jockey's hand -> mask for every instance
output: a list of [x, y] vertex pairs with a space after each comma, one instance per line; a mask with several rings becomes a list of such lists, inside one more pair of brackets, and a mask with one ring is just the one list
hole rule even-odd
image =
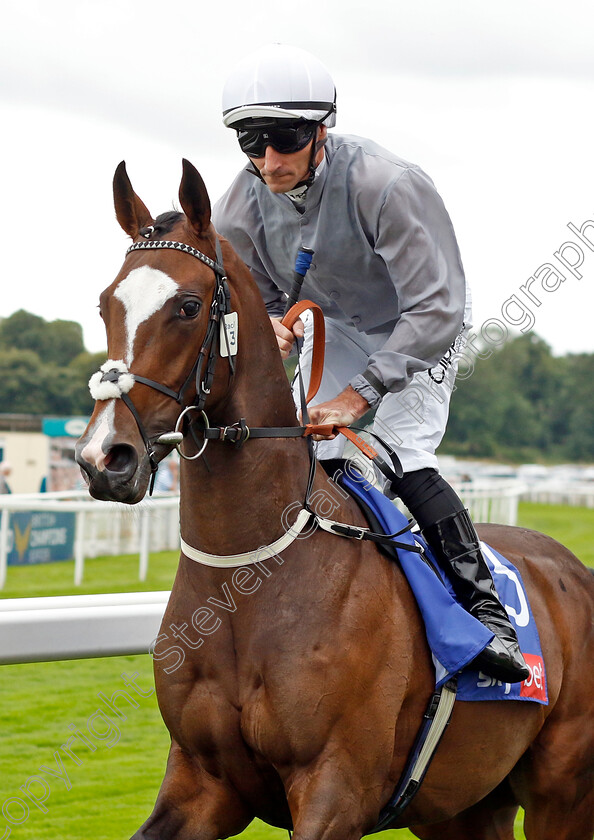
[[304, 334], [304, 326], [302, 320], [298, 318], [293, 327], [293, 331], [289, 330], [281, 323], [281, 319], [271, 317], [271, 322], [275, 333], [282, 359], [286, 359], [290, 354], [295, 338], [302, 338]]
[[[369, 410], [369, 405], [363, 397], [349, 385], [345, 390], [332, 400], [308, 408], [310, 422], [315, 425], [330, 424], [338, 426], [347, 426], [359, 419]], [[336, 434], [328, 435], [313, 435], [314, 440], [334, 439]]]

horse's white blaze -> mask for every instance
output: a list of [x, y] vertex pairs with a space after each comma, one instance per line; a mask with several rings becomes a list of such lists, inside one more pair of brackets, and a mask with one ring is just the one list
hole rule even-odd
[[147, 320], [163, 306], [177, 291], [178, 285], [169, 275], [159, 270], [147, 266], [143, 266], [131, 271], [125, 279], [121, 281], [115, 292], [115, 296], [123, 303], [126, 313], [125, 317], [127, 345], [125, 361], [130, 368], [133, 360], [133, 349], [137, 331], [140, 324]]
[[102, 412], [98, 415], [91, 433], [91, 438], [85, 446], [81, 453], [83, 460], [94, 466], [98, 471], [104, 471], [106, 454], [104, 450], [103, 444], [113, 432], [114, 426], [115, 402], [111, 399]]

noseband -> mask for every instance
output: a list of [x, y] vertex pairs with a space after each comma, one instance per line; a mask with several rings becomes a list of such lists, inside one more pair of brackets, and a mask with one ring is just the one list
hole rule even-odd
[[195, 379], [196, 397], [191, 405], [184, 408], [179, 417], [174, 431], [160, 436], [155, 442], [176, 446], [182, 457], [192, 460], [198, 457], [203, 450], [191, 457], [184, 455], [179, 446], [183, 440], [182, 421], [188, 411], [196, 411], [201, 414], [207, 427], [208, 423], [204, 410], [204, 405], [211, 390], [220, 338], [223, 335], [232, 376], [234, 372], [234, 360], [226, 329], [220, 329], [220, 325], [231, 312], [230, 293], [223, 264], [220, 242], [216, 239], [216, 261], [188, 244], [176, 241], [160, 240], [133, 243], [125, 254], [141, 250], [155, 250], [170, 249], [191, 255], [212, 269], [215, 274], [215, 286], [204, 340], [195, 363], [180, 389], [176, 391], [156, 381], [135, 374], [127, 369], [123, 362], [110, 360], [103, 365], [98, 373], [94, 374], [89, 383], [91, 395], [95, 400], [121, 398], [134, 417], [146, 449], [151, 469], [151, 481], [149, 491], [151, 495], [158, 466], [152, 444], [145, 430], [141, 419], [128, 393], [135, 383], [141, 383], [173, 399], [183, 407], [184, 395], [191, 382]]

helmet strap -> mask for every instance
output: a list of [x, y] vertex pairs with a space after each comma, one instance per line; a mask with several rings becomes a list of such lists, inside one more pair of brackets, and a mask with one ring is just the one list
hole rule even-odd
[[307, 185], [311, 185], [315, 177], [315, 173], [317, 168], [316, 160], [321, 149], [326, 145], [327, 137], [323, 139], [318, 139], [318, 131], [320, 126], [318, 125], [312, 146], [309, 169], [310, 173], [308, 181], [311, 182]]
[[318, 130], [320, 123], [316, 129], [316, 134], [312, 144], [307, 177], [303, 180], [297, 183], [293, 189], [295, 189], [302, 186], [308, 188], [314, 183], [317, 166], [316, 161], [319, 151], [326, 145], [327, 138], [322, 139], [318, 139]]
[[255, 175], [257, 177], [265, 184], [265, 182], [259, 170], [256, 166], [252, 159], [248, 159], [251, 166], [251, 174]]

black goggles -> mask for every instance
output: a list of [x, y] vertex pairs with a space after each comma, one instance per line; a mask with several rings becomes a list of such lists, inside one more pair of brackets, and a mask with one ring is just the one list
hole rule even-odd
[[290, 154], [302, 150], [311, 142], [315, 135], [318, 124], [310, 122], [299, 123], [284, 127], [276, 126], [238, 130], [237, 132], [239, 144], [243, 152], [250, 157], [259, 158], [264, 156], [267, 146], [271, 146], [278, 152], [282, 154]]

